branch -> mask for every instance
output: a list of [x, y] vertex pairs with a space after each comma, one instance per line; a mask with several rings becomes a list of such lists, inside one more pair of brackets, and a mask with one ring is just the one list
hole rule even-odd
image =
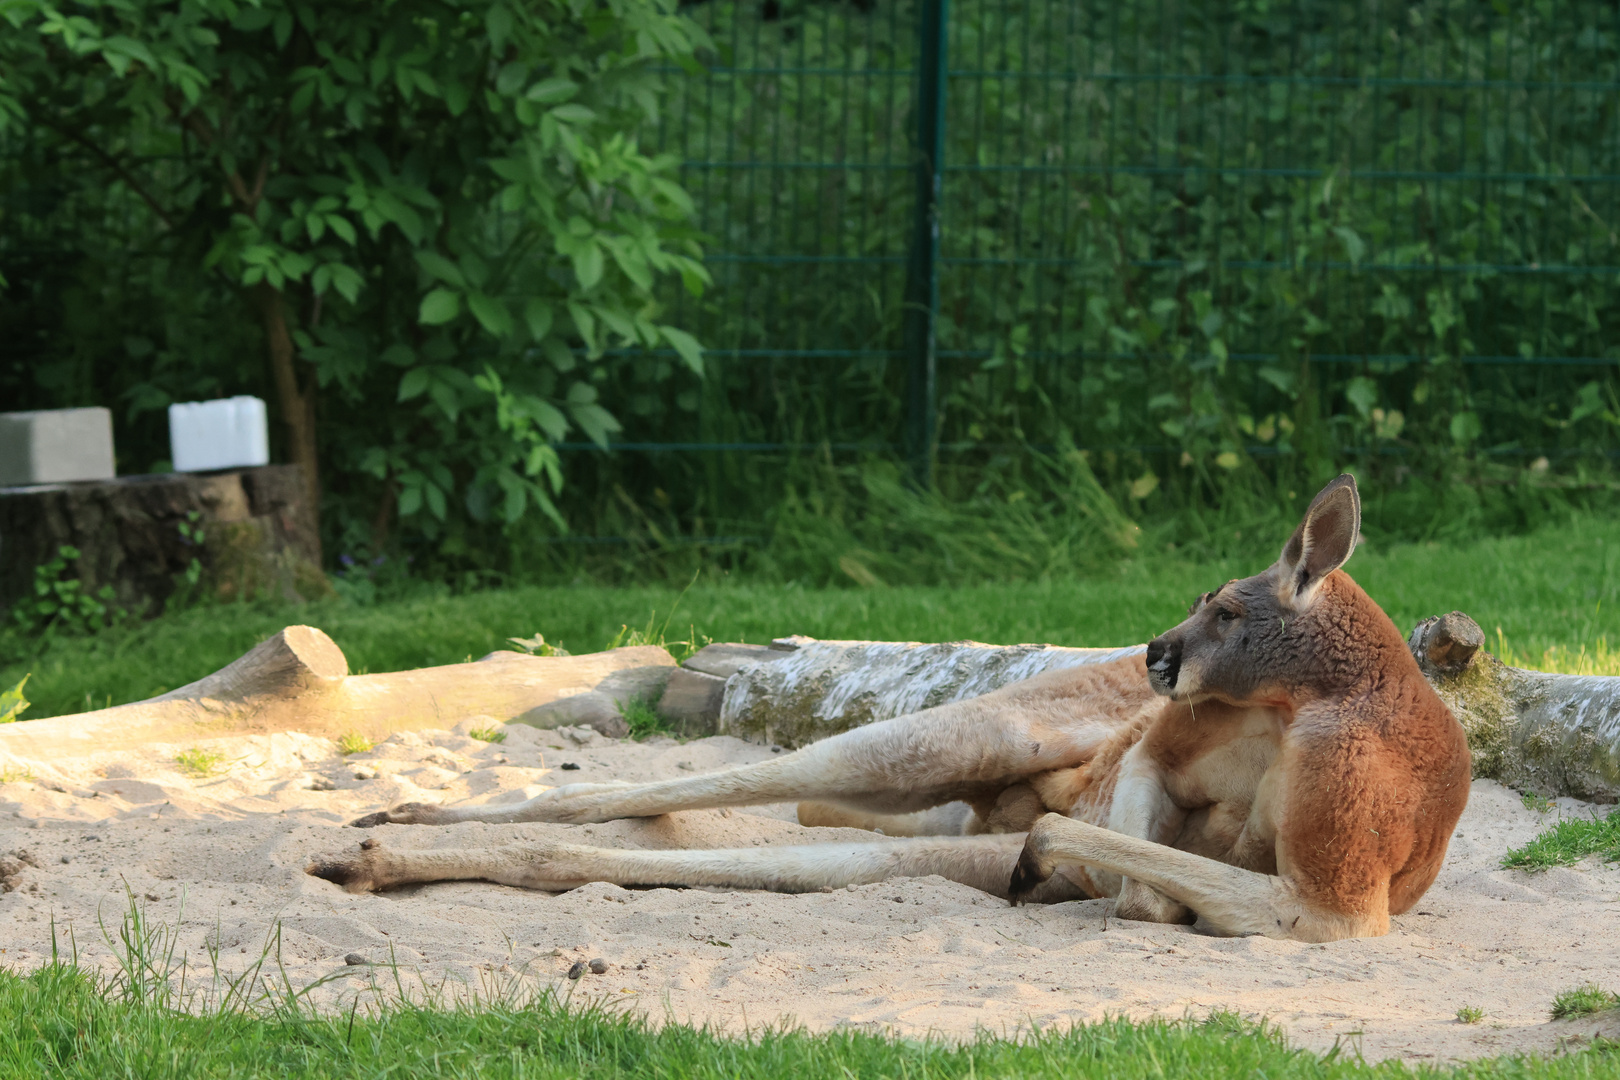
[[107, 150], [89, 139], [83, 133], [62, 127], [46, 116], [43, 122], [59, 134], [79, 144], [102, 160], [129, 188], [142, 198], [168, 229], [175, 229], [175, 222], [171, 215], [125, 166]]

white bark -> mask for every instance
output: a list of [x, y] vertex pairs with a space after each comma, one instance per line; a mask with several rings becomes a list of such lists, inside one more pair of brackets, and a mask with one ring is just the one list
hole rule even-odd
[[1046, 671], [1108, 661], [1143, 651], [1144, 645], [1115, 649], [1084, 649], [1039, 645], [994, 646], [973, 642], [930, 644], [895, 642], [824, 641], [796, 636], [779, 642], [798, 646], [791, 654], [769, 662], [745, 665], [727, 681], [718, 732], [794, 748], [865, 724], [980, 695]]

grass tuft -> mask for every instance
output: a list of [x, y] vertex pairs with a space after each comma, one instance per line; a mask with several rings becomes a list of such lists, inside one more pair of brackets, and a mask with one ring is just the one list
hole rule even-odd
[[1458, 1021], [1464, 1024], [1475, 1024], [1481, 1022], [1485, 1016], [1484, 1010], [1474, 1006], [1464, 1006], [1459, 1008], [1455, 1014]]
[[1555, 808], [1555, 803], [1547, 797], [1534, 792], [1527, 791], [1521, 793], [1521, 801], [1523, 806], [1540, 814], [1546, 814]]
[[471, 738], [490, 743], [503, 743], [507, 738], [506, 732], [495, 726], [487, 726], [470, 729], [468, 733]]
[[344, 755], [349, 755], [367, 752], [372, 749], [374, 744], [371, 739], [357, 732], [351, 731], [343, 734], [337, 741], [339, 751]]
[[181, 752], [175, 756], [175, 762], [181, 771], [194, 778], [206, 778], [214, 775], [221, 771], [226, 757], [220, 752], [194, 747]]
[[637, 697], [621, 703], [620, 710], [630, 729], [630, 738], [636, 741], [641, 741], [655, 736], [675, 734], [673, 730], [665, 720], [647, 700]]
[[1609, 861], [1620, 861], [1620, 808], [1599, 819], [1563, 819], [1522, 847], [1509, 851], [1501, 861], [1504, 868], [1540, 871], [1556, 866], [1572, 866], [1589, 856], [1598, 855]]
[[1620, 994], [1604, 990], [1595, 984], [1590, 983], [1562, 991], [1555, 996], [1551, 1010], [1552, 1019], [1573, 1019], [1592, 1015], [1609, 1010], [1620, 1008]]

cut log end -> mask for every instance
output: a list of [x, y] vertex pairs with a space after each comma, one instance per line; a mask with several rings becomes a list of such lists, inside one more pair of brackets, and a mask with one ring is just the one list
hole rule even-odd
[[1447, 614], [1429, 618], [1417, 624], [1409, 638], [1408, 644], [1419, 663], [1428, 673], [1452, 675], [1466, 669], [1484, 644], [1484, 633], [1474, 620], [1459, 610]]

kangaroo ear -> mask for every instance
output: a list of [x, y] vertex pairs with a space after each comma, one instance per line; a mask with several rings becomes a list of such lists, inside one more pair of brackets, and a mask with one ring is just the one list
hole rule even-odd
[[1314, 499], [1299, 526], [1284, 548], [1278, 562], [1278, 596], [1285, 608], [1304, 609], [1311, 604], [1322, 581], [1350, 557], [1360, 531], [1361, 507], [1354, 476], [1343, 473], [1327, 485]]

